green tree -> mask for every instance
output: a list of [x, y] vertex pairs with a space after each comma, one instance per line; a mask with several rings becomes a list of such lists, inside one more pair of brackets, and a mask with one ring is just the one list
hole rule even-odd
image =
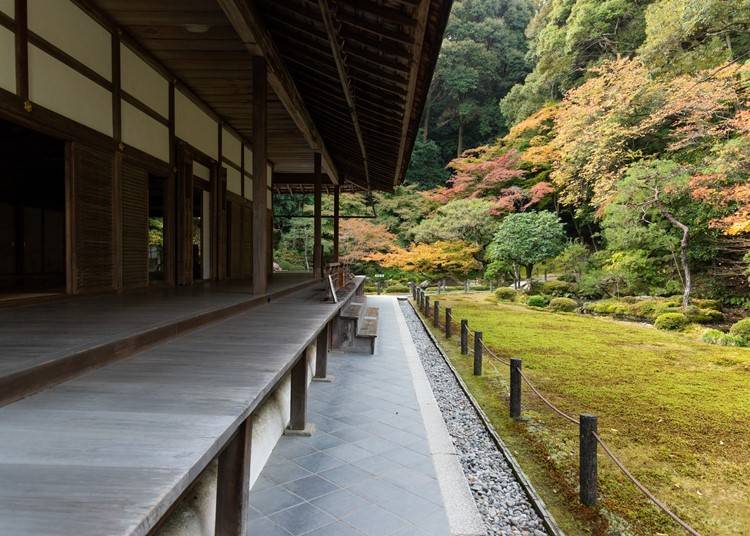
[[489, 201], [481, 199], [458, 199], [440, 207], [433, 216], [422, 221], [413, 231], [415, 241], [429, 243], [441, 240], [446, 241], [464, 240], [485, 247], [491, 240], [496, 226], [497, 218], [490, 213], [494, 205]]
[[645, 9], [650, 0], [547, 0], [530, 23], [527, 32], [530, 40], [528, 56], [534, 67], [523, 83], [515, 86], [502, 101], [501, 110], [507, 122], [513, 124], [532, 114], [546, 102], [561, 98], [565, 92], [574, 87], [584, 79], [587, 68], [606, 58], [614, 58], [620, 55], [632, 55], [645, 39]]
[[733, 59], [746, 56], [750, 48], [750, 2], [746, 0], [659, 0], [647, 7], [646, 14], [646, 38], [639, 52], [645, 63], [658, 72], [664, 74], [692, 73], [705, 69], [717, 67]]
[[420, 131], [420, 135], [416, 139], [410, 162], [405, 179], [405, 184], [414, 184], [420, 189], [430, 189], [443, 185], [450, 175], [449, 171], [445, 168], [440, 148], [437, 143], [433, 140], [426, 139]]
[[[450, 157], [460, 155], [466, 147], [488, 142], [504, 129], [503, 119], [497, 107], [499, 101], [515, 83], [520, 82], [528, 72], [526, 57], [527, 47], [524, 31], [534, 12], [533, 0], [456, 0], [453, 6], [427, 102], [423, 122], [423, 133], [426, 139], [436, 140], [441, 150], [441, 165], [445, 165]], [[417, 144], [414, 149], [424, 150]]]
[[504, 218], [487, 250], [488, 259], [508, 262], [513, 265], [516, 282], [520, 281], [519, 266], [525, 267], [527, 278], [532, 279], [534, 265], [557, 256], [564, 249], [567, 239], [563, 225], [555, 214], [547, 211], [510, 214]]

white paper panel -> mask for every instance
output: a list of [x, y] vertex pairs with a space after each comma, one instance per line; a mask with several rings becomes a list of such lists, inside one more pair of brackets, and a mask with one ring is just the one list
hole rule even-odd
[[169, 129], [145, 113], [126, 102], [122, 100], [122, 134], [123, 142], [155, 157], [165, 162], [169, 162]]
[[223, 157], [234, 163], [235, 165], [240, 166], [241, 164], [242, 148], [242, 142], [229, 131], [225, 129], [222, 129], [222, 147]]
[[169, 117], [169, 82], [128, 47], [122, 43], [121, 48], [121, 57], [122, 89], [148, 106], [165, 118]]
[[253, 164], [253, 156], [252, 151], [249, 147], [245, 146], [244, 149], [244, 171], [248, 174], [252, 176]]
[[268, 189], [266, 193], [267, 199], [267, 208], [270, 210], [272, 207], [272, 190]]
[[4, 27], [0, 27], [0, 87], [16, 94], [15, 58], [15, 34]]
[[267, 164], [267, 170], [266, 168], [267, 176], [267, 186], [270, 187], [272, 186], [272, 182], [273, 170], [272, 166], [269, 164]]
[[218, 159], [218, 124], [178, 89], [175, 93], [175, 127], [177, 137], [189, 143], [212, 158]]
[[241, 182], [241, 174], [236, 169], [226, 166], [222, 166], [226, 169], [227, 177], [227, 190], [241, 196], [242, 191], [241, 190], [242, 185]]
[[15, 18], [15, 0], [0, 0], [0, 12], [4, 13], [12, 18]]
[[86, 65], [108, 80], [111, 80], [111, 34], [83, 11], [68, 0], [28, 0], [28, 21], [29, 29]]
[[113, 127], [111, 93], [107, 90], [53, 58], [31, 44], [29, 50], [29, 92], [31, 101], [112, 137]]
[[252, 187], [253, 187], [252, 183], [252, 179], [247, 175], [244, 177], [245, 197], [246, 199], [251, 200], [253, 199]]
[[210, 181], [210, 169], [206, 166], [199, 162], [195, 161], [193, 163], [193, 172], [194, 176], [198, 177], [207, 181]]

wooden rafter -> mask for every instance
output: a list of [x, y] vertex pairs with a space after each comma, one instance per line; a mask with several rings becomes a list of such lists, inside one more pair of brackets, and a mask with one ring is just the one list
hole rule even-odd
[[340, 37], [331, 11], [327, 0], [319, 0], [319, 4], [322, 18], [329, 38], [333, 55], [339, 74], [343, 91], [350, 111], [352, 123], [359, 143], [362, 157], [362, 163], [368, 188], [370, 187], [370, 179], [367, 152], [361, 128], [359, 122], [355, 99], [351, 85]]
[[402, 140], [395, 169], [394, 183], [398, 182], [399, 177], [403, 162], [406, 157], [407, 139], [409, 128], [411, 123], [419, 75], [420, 59], [422, 52], [428, 20], [430, 8], [430, 0], [420, 0], [416, 15], [417, 21], [414, 38], [414, 49], [410, 60], [411, 70], [409, 77], [408, 87], [407, 91], [405, 112], [403, 117], [401, 137]]
[[303, 134], [310, 147], [321, 152], [327, 168], [334, 182], [338, 185], [339, 179], [338, 171], [300, 95], [292, 78], [289, 74], [267, 30], [263, 24], [254, 1], [230, 0], [216, 0], [247, 48], [254, 54], [261, 53], [265, 58], [270, 68], [269, 83]]

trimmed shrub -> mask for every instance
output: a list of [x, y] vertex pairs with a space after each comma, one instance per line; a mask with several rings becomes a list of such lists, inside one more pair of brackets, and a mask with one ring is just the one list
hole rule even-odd
[[713, 344], [719, 344], [719, 342], [725, 334], [721, 331], [717, 329], [706, 329], [701, 336], [701, 340], [706, 343]]
[[406, 285], [399, 284], [395, 284], [389, 286], [384, 289], [385, 293], [404, 293], [409, 292], [410, 288]]
[[549, 304], [549, 300], [546, 296], [540, 295], [532, 295], [528, 297], [526, 304], [533, 307], [545, 307]]
[[549, 308], [557, 312], [572, 312], [576, 310], [578, 306], [577, 302], [573, 299], [564, 297], [558, 297], [552, 299], [549, 304]]
[[663, 313], [656, 318], [655, 327], [660, 330], [677, 331], [684, 329], [689, 323], [687, 316], [682, 313]]
[[724, 320], [724, 314], [718, 310], [707, 308], [698, 308], [695, 312], [688, 315], [691, 321], [704, 324], [719, 323]]
[[730, 330], [730, 334], [734, 336], [742, 338], [746, 341], [750, 341], [750, 318], [746, 318], [737, 322], [731, 326]]
[[702, 341], [710, 344], [733, 347], [744, 347], [748, 345], [748, 341], [739, 336], [730, 333], [728, 334], [716, 329], [708, 329], [703, 332], [701, 339]]
[[730, 334], [723, 334], [718, 344], [722, 346], [745, 347], [748, 345], [748, 341], [745, 338]]
[[500, 287], [495, 292], [495, 296], [498, 300], [507, 301], [514, 301], [517, 299], [518, 293], [516, 290], [509, 287]]
[[489, 286], [487, 285], [475, 285], [471, 287], [470, 290], [475, 291], [487, 291], [489, 290]]
[[574, 295], [578, 286], [572, 283], [560, 280], [553, 280], [543, 283], [542, 288], [544, 294], [560, 297], [570, 297], [570, 295]]

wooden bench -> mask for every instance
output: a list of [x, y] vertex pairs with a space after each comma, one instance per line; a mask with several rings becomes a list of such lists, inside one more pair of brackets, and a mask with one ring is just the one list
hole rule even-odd
[[340, 312], [338, 322], [339, 337], [336, 341], [336, 347], [343, 348], [357, 352], [361, 351], [374, 354], [378, 328], [378, 321], [379, 311], [377, 307], [368, 307], [366, 296], [354, 296]]
[[305, 290], [192, 332], [0, 408], [0, 528], [0, 535], [29, 536], [52, 534], [83, 536], [144, 536], [154, 529], [214, 459], [218, 459], [216, 534], [243, 534], [248, 511], [249, 467], [253, 414], [289, 374], [291, 378], [291, 427], [298, 430], [305, 427], [307, 380], [306, 348], [320, 341], [325, 328], [344, 304], [321, 303], [312, 290]]

